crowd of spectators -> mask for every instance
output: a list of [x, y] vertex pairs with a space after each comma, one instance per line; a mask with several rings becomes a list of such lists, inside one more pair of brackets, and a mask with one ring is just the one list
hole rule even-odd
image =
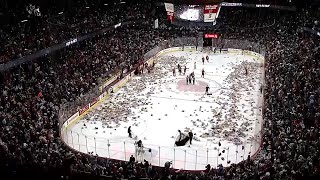
[[[59, 137], [59, 133], [57, 115], [60, 104], [76, 101], [78, 97], [84, 96], [87, 92], [96, 87], [99, 83], [101, 78], [106, 79], [114, 69], [122, 69], [123, 66], [132, 68], [137, 62], [143, 58], [143, 55], [154, 47], [166, 37], [172, 37], [174, 33], [169, 31], [158, 33], [153, 31], [152, 27], [148, 28], [136, 25], [133, 27], [125, 27], [106, 32], [101, 38], [100, 36], [67, 48], [65, 51], [58, 52], [53, 55], [41, 58], [34, 62], [23, 65], [1, 74], [1, 85], [0, 90], [1, 94], [0, 103], [1, 107], [0, 116], [1, 121], [0, 130], [2, 132], [0, 136], [1, 152], [2, 156], [1, 164], [2, 170], [21, 172], [26, 172], [32, 168], [41, 168], [42, 171], [60, 170], [64, 171], [66, 167], [65, 163], [70, 162], [65, 160], [72, 152], [64, 146]], [[87, 166], [83, 166], [77, 165], [78, 169], [88, 170]], [[72, 157], [80, 158], [82, 155]]]
[[101, 29], [104, 27], [117, 24], [124, 21], [133, 20], [144, 18], [147, 12], [151, 12], [151, 4], [148, 0], [144, 0], [145, 3], [131, 5], [134, 4], [129, 1], [125, 3], [112, 3], [96, 7], [89, 7], [91, 6], [75, 8], [64, 12], [54, 12], [57, 14], [53, 14], [53, 12], [43, 13], [39, 16], [28, 15], [25, 22], [20, 22], [16, 24], [12, 24], [2, 25], [0, 28], [0, 64], [35, 52], [53, 45], [67, 41], [72, 38], [87, 34]]
[[[226, 168], [221, 166], [217, 167], [206, 166], [204, 171], [191, 173], [175, 169], [154, 167], [149, 162], [137, 163], [132, 159], [128, 162], [120, 162], [79, 153], [72, 150], [63, 143], [59, 136], [58, 112], [60, 104], [76, 101], [78, 97], [82, 97], [108, 76], [115, 70], [125, 67], [133, 68], [136, 63], [143, 58], [144, 53], [156, 46], [159, 42], [172, 37], [194, 35], [192, 31], [186, 29], [174, 28], [158, 30], [152, 29], [151, 25], [143, 25], [127, 26], [110, 31], [103, 35], [71, 46], [64, 50], [12, 69], [0, 74], [0, 167], [1, 175], [15, 177], [19, 175], [36, 178], [63, 179], [108, 178], [119, 178], [188, 179], [298, 179], [304, 176], [310, 176], [319, 175], [320, 171], [320, 116], [319, 96], [320, 88], [319, 39], [316, 35], [304, 33], [300, 27], [304, 25], [302, 17], [308, 18], [310, 12], [306, 10], [301, 12], [287, 13], [274, 12], [266, 15], [250, 10], [249, 14], [242, 9], [232, 8], [230, 13], [223, 14], [220, 23], [227, 24], [228, 28], [221, 29], [224, 38], [245, 39], [263, 44], [267, 49], [265, 70], [266, 72], [264, 92], [265, 96], [263, 145], [260, 152], [255, 159], [250, 159]], [[76, 18], [66, 17], [65, 21], [71, 21], [74, 25], [75, 33], [84, 21], [92, 25], [89, 29], [81, 31], [77, 36], [104, 27], [94, 14], [90, 18], [79, 15], [79, 19], [84, 18], [88, 20], [83, 21]], [[49, 22], [64, 26], [62, 21], [52, 18]], [[133, 13], [131, 18], [146, 16], [147, 8], [140, 15]], [[18, 46], [10, 46], [15, 55]], [[140, 8], [132, 5], [132, 9]], [[103, 18], [112, 18], [107, 15]], [[38, 48], [49, 46], [47, 44]]]

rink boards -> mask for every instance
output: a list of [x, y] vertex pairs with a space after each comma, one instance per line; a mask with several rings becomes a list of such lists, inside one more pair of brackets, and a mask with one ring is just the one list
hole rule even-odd
[[[103, 101], [107, 98], [108, 98], [110, 94], [107, 90], [100, 95], [100, 96], [96, 98], [90, 103], [82, 108], [68, 119], [68, 120], [63, 123], [61, 131], [65, 131], [66, 129], [67, 128], [78, 121], [92, 109], [93, 109]], [[183, 50], [184, 49], [184, 51], [196, 51], [196, 47], [194, 46], [186, 46], [183, 48], [181, 47], [174, 47], [165, 49], [156, 54], [156, 55], [148, 60], [147, 61], [148, 65], [152, 64], [152, 63], [158, 59], [158, 57], [165, 55], [165, 54]], [[246, 50], [235, 49], [229, 48], [226, 53], [238, 54], [243, 53], [252, 57], [255, 58], [260, 61], [264, 64], [264, 59], [263, 55], [259, 54], [258, 53]], [[114, 85], [113, 88], [114, 92], [116, 92], [128, 82], [134, 75], [134, 71], [132, 71], [121, 80]], [[116, 80], [117, 75], [116, 75], [112, 77], [104, 84], [103, 83], [103, 87], [106, 87]], [[211, 54], [214, 52], [210, 52], [207, 54]]]
[[[103, 102], [109, 97], [109, 92], [105, 90], [100, 96], [96, 98], [90, 103], [82, 108], [67, 120], [63, 125], [61, 130], [63, 134], [69, 127], [70, 127], [81, 119], [85, 115], [95, 108]], [[190, 47], [175, 47], [166, 49], [161, 51], [147, 61], [149, 65], [153, 63], [155, 61], [161, 56], [165, 55], [165, 54], [184, 50], [185, 51], [195, 51], [197, 47], [193, 46], [188, 46]], [[223, 53], [239, 54], [243, 54], [248, 55], [261, 62], [264, 63], [264, 59], [262, 55], [259, 54], [254, 52], [235, 49], [228, 49], [228, 51], [224, 51]], [[124, 78], [119, 81], [113, 86], [114, 92], [116, 92], [129, 81], [133, 76], [134, 78], [134, 74], [135, 73], [131, 72], [124, 77]], [[69, 142], [64, 139], [64, 136], [61, 137], [65, 143], [71, 147], [68, 143]], [[114, 82], [115, 81], [109, 82], [110, 81], [106, 82], [109, 83], [106, 87], [110, 84]], [[213, 52], [208, 52], [208, 54], [213, 54]]]

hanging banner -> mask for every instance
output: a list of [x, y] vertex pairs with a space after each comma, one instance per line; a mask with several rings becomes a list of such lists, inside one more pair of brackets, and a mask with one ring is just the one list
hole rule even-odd
[[174, 19], [174, 5], [171, 3], [164, 3], [166, 11], [167, 11], [167, 15], [169, 22], [170, 20], [171, 24]]
[[268, 4], [256, 4], [256, 7], [260, 7], [269, 8], [271, 6]]
[[204, 22], [215, 22], [216, 20], [217, 15], [219, 11], [220, 6], [218, 5], [205, 5], [204, 8]]
[[154, 22], [154, 27], [155, 29], [159, 28], [159, 20], [157, 18]]
[[233, 3], [223, 2], [222, 1], [221, 6], [235, 7], [241, 7], [242, 5], [242, 3]]
[[174, 12], [174, 5], [171, 3], [164, 3], [166, 11], [169, 12]]
[[174, 19], [174, 13], [172, 12], [167, 12], [167, 15], [169, 22], [170, 20], [171, 24]]

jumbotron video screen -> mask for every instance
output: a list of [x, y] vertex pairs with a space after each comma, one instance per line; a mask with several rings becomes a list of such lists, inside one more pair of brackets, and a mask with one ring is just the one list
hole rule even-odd
[[211, 23], [215, 24], [215, 23], [220, 11], [220, 6], [216, 4], [197, 5], [193, 5], [165, 3], [165, 8], [167, 12], [168, 18], [171, 22], [176, 20], [179, 21], [186, 21], [200, 23]]
[[188, 21], [203, 22], [204, 20], [204, 6], [202, 5], [175, 5], [175, 18], [181, 20]]

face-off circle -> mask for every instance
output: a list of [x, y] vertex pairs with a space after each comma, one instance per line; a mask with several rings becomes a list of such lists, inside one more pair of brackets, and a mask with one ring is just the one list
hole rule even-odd
[[199, 80], [195, 81], [195, 84], [187, 84], [186, 80], [185, 79], [181, 79], [179, 80], [178, 80], [177, 84], [176, 89], [181, 92], [189, 92], [202, 93], [204, 92], [206, 87], [208, 84], [209, 83]]

